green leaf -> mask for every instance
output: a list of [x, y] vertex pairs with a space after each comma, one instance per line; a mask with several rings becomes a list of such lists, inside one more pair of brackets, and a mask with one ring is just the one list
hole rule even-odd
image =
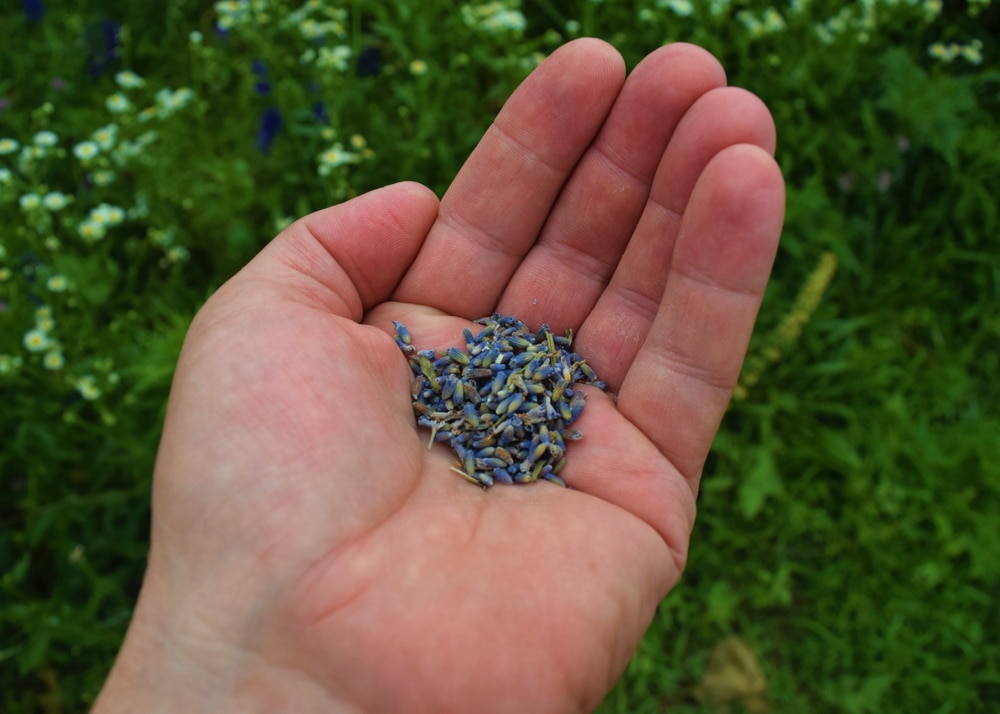
[[746, 478], [740, 487], [738, 497], [741, 510], [746, 519], [751, 520], [759, 514], [769, 497], [781, 495], [784, 490], [779, 472], [770, 451], [766, 449], [759, 449], [757, 461], [747, 474]]
[[904, 131], [919, 143], [938, 152], [952, 165], [956, 164], [958, 145], [965, 137], [969, 124], [969, 114], [978, 108], [971, 78], [940, 73], [930, 74], [923, 71], [912, 58], [912, 53], [902, 48], [891, 48], [882, 55], [883, 79], [882, 95], [877, 103], [878, 107], [889, 111], [902, 122]]
[[53, 261], [61, 273], [67, 277], [76, 288], [80, 295], [92, 305], [96, 306], [104, 304], [111, 295], [115, 288], [120, 270], [117, 264], [109, 258], [97, 255], [81, 257], [63, 253], [54, 256]]

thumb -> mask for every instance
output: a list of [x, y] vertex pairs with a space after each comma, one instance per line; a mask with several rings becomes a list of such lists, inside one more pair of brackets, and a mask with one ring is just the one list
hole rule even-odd
[[359, 322], [367, 309], [387, 299], [412, 263], [437, 215], [438, 200], [431, 190], [415, 182], [402, 182], [368, 192], [346, 202], [309, 214], [289, 226], [233, 279], [233, 288], [263, 281], [283, 292], [283, 296]]

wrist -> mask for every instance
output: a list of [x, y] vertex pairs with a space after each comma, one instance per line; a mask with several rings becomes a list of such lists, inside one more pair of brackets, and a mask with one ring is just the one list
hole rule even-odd
[[210, 688], [203, 671], [187, 663], [187, 659], [158, 632], [145, 623], [140, 605], [136, 610], [116, 659], [92, 709], [92, 714], [117, 714], [132, 711], [158, 712], [181, 711], [196, 713], [204, 710], [196, 703], [204, 697], [201, 693]]
[[90, 714], [121, 714], [139, 711], [150, 713], [218, 714], [284, 711], [350, 713], [359, 710], [342, 702], [304, 672], [269, 660], [266, 654], [240, 649], [215, 634], [204, 622], [178, 621], [168, 615], [187, 608], [157, 608], [145, 587], [119, 653]]

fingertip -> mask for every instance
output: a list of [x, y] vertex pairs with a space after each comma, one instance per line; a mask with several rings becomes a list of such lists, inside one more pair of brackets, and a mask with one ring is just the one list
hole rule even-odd
[[297, 222], [307, 227], [310, 231], [322, 233], [330, 228], [330, 223], [344, 221], [344, 213], [372, 219], [385, 218], [387, 210], [401, 224], [406, 224], [414, 220], [418, 221], [432, 211], [436, 213], [438, 200], [432, 190], [416, 181], [402, 181], [368, 191], [346, 201], [320, 209], [304, 216]]
[[[558, 47], [517, 88], [497, 115], [495, 123], [506, 134], [515, 138], [532, 153], [538, 152], [540, 157], [562, 171], [570, 171], [578, 160], [582, 142], [589, 142], [600, 127], [625, 81], [625, 61], [614, 46], [596, 37], [582, 37]], [[567, 157], [560, 156], [565, 149], [571, 149]], [[551, 143], [556, 151], [547, 147]]]
[[675, 42], [662, 46], [651, 52], [637, 65], [636, 69], [649, 64], [661, 64], [670, 70], [672, 74], [689, 82], [700, 77], [702, 85], [719, 87], [727, 85], [727, 77], [723, 65], [711, 52], [700, 46], [685, 42]]
[[658, 177], [653, 189], [653, 200], [679, 214], [684, 213], [695, 186], [701, 181], [705, 170], [712, 160], [733, 146], [746, 145], [757, 145], [772, 155], [775, 147], [775, 126], [770, 113], [765, 104], [754, 94], [744, 89], [726, 86], [718, 86], [707, 90], [692, 103], [680, 121], [662, 160]]
[[[722, 186], [747, 195], [746, 203], [753, 205], [759, 200], [761, 208], [770, 210], [773, 219], [782, 220], [784, 211], [785, 187], [783, 173], [772, 152], [767, 148], [755, 143], [740, 143], [732, 145], [721, 151], [710, 162], [705, 173], [719, 174], [724, 180]], [[780, 206], [780, 212], [774, 209]]]
[[771, 153], [756, 144], [734, 144], [720, 151], [709, 161], [696, 185], [688, 207], [674, 259], [678, 269], [704, 275], [706, 281], [742, 293], [762, 293], [777, 249], [784, 218], [785, 189], [781, 170]]
[[415, 232], [425, 235], [436, 217], [439, 205], [439, 199], [431, 189], [417, 181], [402, 181], [370, 191], [358, 197], [385, 203], [381, 209], [386, 211], [386, 217], [392, 217], [403, 233]]
[[335, 307], [329, 308], [360, 321], [363, 312], [379, 302], [386, 300], [412, 262], [437, 216], [438, 199], [430, 189], [416, 182], [405, 181], [373, 190], [341, 203], [308, 214], [288, 227], [253, 263], [264, 272], [272, 274], [276, 266], [310, 278], [299, 287], [308, 292], [312, 300]]
[[416, 181], [406, 180], [382, 187], [374, 190], [369, 193], [387, 192], [397, 194], [405, 199], [411, 199], [419, 203], [424, 203], [431, 202], [436, 205], [438, 200], [436, 194], [428, 187]]
[[765, 102], [756, 94], [744, 88], [727, 86], [714, 91], [704, 98], [720, 103], [725, 103], [728, 107], [728, 114], [739, 117], [739, 121], [733, 124], [742, 127], [743, 139], [731, 143], [735, 145], [747, 144], [755, 145], [765, 150], [772, 157], [776, 147], [776, 129], [773, 117]]
[[618, 50], [611, 43], [596, 37], [583, 37], [569, 41], [555, 50], [550, 56], [551, 58], [566, 54], [579, 54], [588, 56], [592, 62], [598, 58], [604, 63], [612, 76], [619, 75], [623, 81], [626, 70], [626, 65], [624, 59]]

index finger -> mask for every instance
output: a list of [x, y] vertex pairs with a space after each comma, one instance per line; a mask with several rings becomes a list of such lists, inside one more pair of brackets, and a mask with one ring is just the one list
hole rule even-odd
[[431, 306], [449, 313], [473, 319], [491, 313], [513, 272], [534, 243], [565, 181], [599, 130], [625, 79], [624, 62], [616, 50], [601, 40], [581, 39], [560, 47], [517, 88], [456, 177], [441, 201], [439, 215], [416, 259], [398, 286], [392, 299]]

